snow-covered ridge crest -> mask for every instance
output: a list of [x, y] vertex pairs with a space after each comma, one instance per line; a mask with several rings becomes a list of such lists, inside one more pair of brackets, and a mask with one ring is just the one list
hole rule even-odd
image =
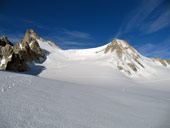
[[[126, 40], [115, 39], [111, 42], [103, 46], [95, 48], [83, 49], [62, 50], [62, 49], [57, 46], [55, 42], [45, 40], [38, 35], [33, 29], [28, 29], [24, 37], [20, 42], [16, 44], [16, 52], [18, 47], [22, 52], [28, 45], [33, 51], [37, 51], [37, 48], [39, 49], [38, 51], [42, 51], [45, 56], [45, 60], [40, 65], [46, 68], [43, 72], [49, 71], [49, 72], [54, 69], [57, 70], [61, 70], [56, 68], [58, 67], [67, 66], [71, 68], [71, 63], [77, 64], [78, 66], [82, 66], [86, 63], [90, 65], [92, 64], [95, 65], [102, 64], [100, 65], [105, 65], [106, 67], [110, 66], [113, 70], [117, 70], [124, 74], [128, 76], [136, 77], [137, 76], [144, 76], [146, 77], [155, 75], [157, 71], [157, 67], [164, 68], [170, 68], [170, 60], [164, 60], [160, 58], [148, 58], [143, 56], [134, 48], [125, 41]], [[1, 65], [3, 64], [3, 59], [0, 60], [2, 60]], [[38, 52], [36, 53], [39, 54]]]
[[128, 75], [134, 76], [139, 75], [141, 76], [153, 74], [155, 71], [153, 70], [155, 70], [152, 65], [158, 65], [166, 67], [170, 67], [170, 66], [169, 60], [164, 60], [160, 58], [148, 58], [143, 56], [135, 49], [124, 40], [116, 39], [114, 40], [106, 46], [107, 47], [103, 50], [105, 54], [111, 54], [112, 58], [111, 64], [112, 62], [120, 71]]
[[[124, 74], [128, 76], [149, 76], [155, 74], [156, 70], [153, 66], [156, 65], [163, 67], [170, 67], [170, 64], [168, 60], [158, 59], [153, 58], [151, 59], [143, 56], [134, 48], [128, 43], [125, 40], [115, 39], [111, 42], [103, 46], [95, 48], [84, 49], [80, 49], [64, 50], [60, 49], [55, 43], [51, 41], [47, 41], [41, 38], [34, 30], [30, 29], [31, 30], [27, 30], [26, 35], [30, 37], [28, 38], [32, 38], [36, 39], [39, 44], [41, 48], [49, 52], [49, 54], [48, 58], [45, 63], [50, 63], [49, 62], [58, 64], [61, 58], [66, 60], [73, 61], [84, 61], [85, 63], [90, 61], [99, 62], [105, 64], [111, 64], [113, 68], [118, 70], [122, 72]], [[46, 68], [48, 71], [48, 64], [46, 64]]]
[[26, 32], [25, 37], [24, 35], [23, 41], [30, 42], [31, 42], [32, 38], [33, 39], [37, 40], [39, 44], [42, 49], [47, 49], [49, 48], [54, 49], [51, 47], [54, 47], [60, 49], [56, 44], [55, 42], [51, 41], [49, 41], [45, 40], [38, 35], [33, 29], [28, 29]]
[[118, 39], [114, 39], [113, 41], [105, 45], [100, 47], [87, 49], [75, 50], [65, 50], [63, 51], [63, 55], [70, 60], [74, 60], [79, 61], [77, 60], [89, 61], [98, 61], [102, 60], [102, 63], [108, 63], [112, 65], [115, 68], [128, 76], [151, 76], [156, 73], [156, 69], [152, 67], [155, 65], [163, 67], [170, 67], [168, 62], [170, 61], [166, 60], [153, 58], [151, 59], [143, 56], [135, 49], [125, 41], [123, 40]]
[[142, 71], [140, 70], [144, 70], [145, 67], [147, 67], [145, 63], [143, 62], [144, 58], [131, 46], [125, 41], [123, 40], [116, 39], [114, 40], [109, 44], [108, 44], [104, 50], [104, 53], [107, 54], [108, 54], [108, 53], [112, 55], [112, 60], [111, 62], [121, 71], [129, 75], [135, 75], [136, 73]]

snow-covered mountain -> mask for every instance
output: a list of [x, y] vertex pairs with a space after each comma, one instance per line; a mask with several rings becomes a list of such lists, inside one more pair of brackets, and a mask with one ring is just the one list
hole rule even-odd
[[[16, 46], [20, 52], [26, 48], [28, 49], [34, 46], [33, 42], [38, 42], [34, 44], [41, 47], [33, 48], [24, 54], [33, 59], [31, 52], [37, 48], [36, 55], [40, 55], [38, 51], [42, 51], [45, 56], [39, 63], [37, 62], [29, 63], [30, 70], [26, 72], [27, 74], [3, 71], [0, 71], [0, 128], [82, 128], [170, 128], [170, 124], [169, 119], [170, 115], [169, 111], [170, 101], [170, 73], [169, 62], [168, 60], [148, 58], [143, 56], [139, 53], [125, 41], [117, 39], [103, 46], [89, 49], [73, 50], [63, 50], [57, 46], [54, 42], [44, 40], [32, 30], [28, 30], [23, 40]], [[21, 42], [25, 42], [28, 47], [25, 47]], [[2, 48], [7, 43], [2, 42]], [[9, 58], [7, 54], [5, 58]], [[14, 46], [9, 46], [13, 49]], [[41, 77], [33, 76], [37, 75]]]
[[[78, 65], [77, 67], [83, 68], [84, 64], [88, 63], [88, 65], [104, 65], [112, 68], [110, 69], [113, 70], [117, 70], [124, 74], [124, 75], [132, 77], [146, 77], [153, 76], [157, 74], [158, 74], [158, 69], [169, 69], [170, 67], [170, 60], [164, 60], [160, 58], [148, 58], [143, 56], [136, 50], [125, 41], [123, 40], [116, 39], [109, 43], [103, 46], [95, 48], [88, 49], [72, 50], [63, 50], [56, 45], [53, 41], [47, 41], [41, 38], [34, 30], [30, 29], [26, 32], [25, 36], [21, 42], [19, 46], [23, 47], [22, 46], [23, 42], [27, 42], [29, 46], [31, 46], [33, 41], [38, 43], [44, 54], [45, 54], [46, 58], [43, 63], [39, 64], [35, 64], [31, 69], [31, 71], [38, 71], [40, 76], [45, 76], [42, 74], [47, 74], [46, 72], [50, 73], [51, 72], [57, 72], [62, 69], [64, 69], [61, 67], [74, 67], [74, 65]], [[36, 68], [39, 66], [43, 67], [45, 68]], [[1, 66], [3, 62], [3, 58], [1, 62]], [[42, 56], [42, 52], [40, 55]], [[53, 74], [57, 75], [56, 73]]]
[[[47, 57], [44, 63], [38, 65], [45, 66], [45, 70], [40, 74], [40, 76], [47, 73], [44, 72], [51, 72], [61, 70], [62, 67], [67, 66], [71, 67], [75, 65], [78, 65], [78, 67], [84, 66], [85, 63], [96, 65], [98, 64], [112, 67], [111, 71], [112, 70], [117, 70], [126, 75], [126, 76], [135, 77], [147, 77], [152, 76], [158, 74], [158, 69], [169, 69], [170, 67], [170, 60], [164, 60], [160, 58], [148, 58], [143, 56], [136, 50], [125, 41], [123, 40], [116, 39], [109, 43], [103, 46], [95, 48], [88, 49], [72, 50], [63, 50], [57, 46], [54, 42], [50, 41], [47, 41], [43, 39], [33, 30], [28, 30], [30, 34], [26, 36], [28, 36], [35, 39], [39, 44], [45, 53]], [[37, 70], [34, 67], [33, 70]]]

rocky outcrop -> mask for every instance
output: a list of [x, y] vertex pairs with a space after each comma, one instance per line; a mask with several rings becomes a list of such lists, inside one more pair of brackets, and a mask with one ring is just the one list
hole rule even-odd
[[[29, 68], [28, 64], [34, 62], [40, 62], [40, 59], [45, 57], [45, 56], [38, 43], [36, 39], [37, 38], [41, 38], [35, 33], [35, 31], [31, 29], [29, 30], [27, 30], [27, 31], [23, 39], [24, 40], [22, 40], [14, 45], [12, 45], [12, 44], [5, 36], [1, 37], [0, 42], [0, 69], [7, 70], [16, 71], [21, 72], [29, 70]], [[36, 38], [33, 38], [33, 36], [36, 37]]]
[[[41, 58], [45, 58], [45, 54], [47, 55], [52, 51], [58, 49], [60, 49], [54, 42], [50, 41], [43, 40], [34, 30], [30, 29], [28, 30], [27, 30], [25, 35], [23, 39], [19, 42], [14, 45], [4, 36], [1, 37], [0, 42], [0, 69], [7, 70], [9, 70], [21, 72], [29, 70], [29, 63], [38, 62], [36, 63], [40, 62]], [[148, 70], [152, 70], [152, 66], [149, 65], [160, 65], [166, 67], [170, 67], [170, 60], [166, 60], [159, 58], [148, 58], [143, 56], [138, 52], [124, 40], [115, 39], [115, 40], [95, 51], [95, 54], [99, 54], [99, 56], [108, 58], [107, 62], [111, 63], [117, 69], [123, 73], [129, 76], [129, 75], [133, 76], [138, 75], [143, 76], [147, 74], [148, 74]], [[43, 52], [40, 46], [40, 44], [43, 49]]]
[[112, 42], [107, 45], [106, 46], [104, 49], [96, 53], [104, 52], [106, 54], [110, 54], [111, 57], [112, 55], [112, 59], [111, 63], [119, 70], [124, 73], [128, 75], [133, 75], [133, 76], [145, 70], [148, 66], [146, 63], [146, 61], [150, 63], [156, 64], [159, 65], [166, 67], [170, 66], [170, 60], [166, 60], [159, 58], [148, 58], [144, 57], [131, 46], [125, 41], [124, 40], [114, 39]]
[[40, 39], [39, 35], [36, 34], [34, 30], [31, 29], [27, 30], [27, 31], [23, 39], [23, 41], [22, 39], [19, 45], [20, 45], [20, 54], [23, 54], [25, 60], [27, 60], [29, 62], [36, 61], [34, 62], [39, 62], [40, 60], [40, 58], [44, 58], [45, 56], [36, 39]]
[[161, 58], [151, 58], [152, 61], [166, 67], [170, 65], [170, 60], [165, 60]]
[[13, 53], [13, 47], [9, 44], [2, 44], [4, 45], [0, 46], [0, 68], [5, 70], [9, 61], [11, 61]]
[[150, 59], [154, 62], [157, 62], [164, 66], [167, 66], [166, 61], [161, 58], [152, 58]]
[[170, 66], [170, 60], [168, 59], [166, 59], [166, 61]]
[[6, 36], [2, 36], [0, 40], [0, 46], [6, 46], [4, 45], [8, 44], [12, 46], [13, 45], [8, 39]]
[[141, 55], [132, 47], [126, 42], [127, 41], [121, 40], [116, 39], [114, 40], [106, 46], [104, 50], [103, 50], [105, 54], [111, 54], [113, 56], [113, 60], [112, 62], [117, 68], [119, 70], [126, 73], [126, 74], [130, 75], [139, 71], [142, 69], [146, 68], [145, 67], [142, 63]]

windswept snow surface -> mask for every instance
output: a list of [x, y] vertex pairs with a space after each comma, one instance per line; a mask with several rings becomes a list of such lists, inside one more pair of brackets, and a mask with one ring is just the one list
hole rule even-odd
[[30, 72], [26, 72], [29, 74], [36, 74], [40, 77], [22, 74], [0, 71], [0, 128], [170, 128], [170, 69], [157, 65], [152, 64], [147, 58], [143, 60], [149, 67], [143, 72], [143, 76], [135, 77], [128, 77], [114, 67], [112, 60], [112, 54], [104, 54], [101, 51], [107, 46], [103, 46], [98, 48], [82, 50], [62, 50], [56, 46], [53, 42], [45, 41], [42, 39], [37, 39], [41, 47], [46, 54], [46, 60], [39, 64], [33, 65]]
[[[137, 83], [123, 78], [121, 79], [114, 79], [111, 81], [107, 82], [103, 85], [90, 85], [78, 84], [55, 80], [20, 74], [1, 71], [0, 74], [0, 89], [1, 87], [0, 96], [0, 128], [170, 128], [170, 86], [169, 84], [170, 80], [159, 81], [153, 82], [153, 81], [142, 83]], [[99, 81], [102, 78], [98, 78]]]

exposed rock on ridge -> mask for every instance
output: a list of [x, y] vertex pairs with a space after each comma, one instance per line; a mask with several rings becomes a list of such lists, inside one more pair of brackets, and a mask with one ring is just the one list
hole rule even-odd
[[45, 54], [48, 56], [50, 53], [54, 56], [51, 58], [55, 60], [57, 56], [64, 57], [66, 57], [63, 59], [69, 59], [74, 60], [74, 56], [78, 57], [75, 60], [78, 60], [83, 58], [83, 60], [87, 58], [87, 62], [89, 58], [89, 54], [93, 56], [89, 59], [94, 58], [94, 62], [97, 58], [98, 61], [98, 57], [106, 62], [108, 65], [108, 62], [112, 64], [113, 67], [118, 69], [119, 70], [124, 74], [132, 76], [140, 76], [148, 74], [152, 74], [150, 72], [154, 73], [154, 64], [166, 67], [170, 67], [170, 60], [164, 60], [160, 58], [148, 58], [143, 56], [125, 41], [123, 40], [116, 39], [107, 45], [98, 48], [85, 50], [66, 50], [66, 51], [59, 48], [54, 42], [50, 41], [43, 40], [34, 30], [30, 29], [29, 29], [22, 40], [14, 45], [4, 36], [0, 38], [0, 69], [7, 70], [18, 71], [20, 72], [29, 70], [29, 63], [36, 62], [40, 62], [40, 58], [45, 58]]
[[[38, 62], [40, 62], [40, 58], [44, 58], [45, 56], [40, 47], [37, 41], [35, 38], [39, 38], [40, 38], [35, 32], [34, 30], [30, 29], [26, 31], [26, 33], [23, 39], [24, 40], [22, 40], [14, 45], [14, 46], [8, 41], [7, 37], [1, 37], [0, 44], [0, 69], [7, 70], [16, 71], [20, 72], [27, 71], [29, 68], [28, 63], [32, 63], [33, 61]], [[32, 36], [36, 37], [34, 38], [32, 37]]]
[[101, 51], [102, 52], [103, 50], [105, 54], [111, 54], [113, 58], [111, 63], [113, 63], [117, 68], [119, 70], [126, 73], [126, 74], [130, 75], [135, 74], [143, 70], [147, 67], [147, 64], [143, 61], [147, 61], [153, 63], [158, 63], [163, 66], [170, 66], [170, 60], [164, 60], [160, 58], [148, 58], [144, 57], [131, 46], [125, 41], [123, 40], [115, 39], [105, 47], [106, 48]]
[[136, 72], [145, 68], [144, 64], [142, 64], [142, 61], [141, 56], [134, 48], [129, 45], [126, 41], [122, 40], [114, 39], [116, 40], [114, 40], [106, 46], [105, 50], [104, 48], [104, 53], [106, 54], [111, 53], [109, 54], [113, 55], [113, 59], [112, 62], [117, 68], [119, 70], [126, 73], [126, 74], [130, 75]]
[[170, 60], [167, 59], [165, 60], [161, 58], [151, 58], [151, 60], [155, 63], [159, 64], [160, 65], [164, 65], [162, 66], [168, 67], [170, 64]]
[[13, 45], [8, 39], [6, 36], [2, 36], [0, 40], [0, 46], [5, 46], [7, 44], [11, 45], [12, 47]]

